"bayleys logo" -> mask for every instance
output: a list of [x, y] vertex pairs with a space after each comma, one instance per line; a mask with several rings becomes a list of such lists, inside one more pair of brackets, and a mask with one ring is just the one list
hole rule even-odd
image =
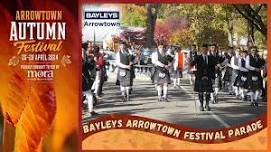
[[117, 19], [121, 18], [119, 16], [119, 12], [115, 11], [86, 11], [85, 14], [85, 19]]

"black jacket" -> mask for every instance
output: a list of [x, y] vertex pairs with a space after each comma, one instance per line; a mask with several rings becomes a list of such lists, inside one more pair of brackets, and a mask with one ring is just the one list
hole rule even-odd
[[196, 74], [196, 79], [200, 79], [205, 76], [206, 76], [210, 79], [215, 79], [215, 67], [217, 63], [216, 59], [212, 56], [208, 55], [208, 64], [206, 64], [206, 62], [204, 60], [202, 55], [197, 55], [191, 63], [190, 66], [194, 66], [195, 65], [197, 69], [196, 73], [195, 76]]

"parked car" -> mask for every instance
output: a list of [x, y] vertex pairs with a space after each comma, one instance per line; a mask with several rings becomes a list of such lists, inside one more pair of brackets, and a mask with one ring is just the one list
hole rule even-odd
[[116, 56], [115, 52], [112, 52], [108, 51], [103, 53], [105, 53], [106, 65], [106, 67], [109, 71], [114, 72], [117, 66], [116, 63]]
[[140, 65], [147, 65], [152, 64], [151, 57], [151, 56], [154, 51], [153, 49], [144, 48], [141, 50]]

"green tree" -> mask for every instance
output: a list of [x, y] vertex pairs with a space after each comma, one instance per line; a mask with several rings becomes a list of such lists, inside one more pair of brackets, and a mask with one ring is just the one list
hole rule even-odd
[[122, 26], [126, 26], [141, 27], [146, 27], [147, 25], [147, 12], [145, 7], [140, 5], [131, 4], [127, 5], [123, 5], [122, 10], [121, 22]]

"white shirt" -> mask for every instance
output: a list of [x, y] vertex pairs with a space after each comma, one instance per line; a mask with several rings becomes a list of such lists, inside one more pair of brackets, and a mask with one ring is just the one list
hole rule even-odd
[[[238, 57], [235, 56], [232, 56], [231, 58], [231, 62], [230, 63], [232, 68], [236, 70], [240, 69], [239, 68], [238, 64], [237, 66], [236, 64], [235, 66], [234, 59]], [[239, 60], [239, 59], [238, 58], [238, 60]]]

